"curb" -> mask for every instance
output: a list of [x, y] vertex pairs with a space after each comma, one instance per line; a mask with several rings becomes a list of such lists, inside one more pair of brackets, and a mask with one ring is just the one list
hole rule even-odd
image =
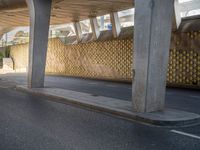
[[[77, 99], [67, 98], [49, 93], [44, 92], [43, 93], [41, 89], [28, 89], [27, 87], [23, 86], [16, 86], [16, 89], [22, 91], [38, 95], [45, 96], [49, 97], [54, 99], [52, 101], [61, 103], [66, 104], [68, 104], [85, 108], [93, 111], [100, 112], [106, 114], [115, 116], [119, 118], [131, 121], [138, 122], [143, 124], [147, 124], [156, 126], [169, 127], [175, 127], [186, 126], [195, 125], [200, 123], [200, 115], [193, 113], [178, 110], [172, 109], [167, 109], [163, 112], [142, 113], [138, 113], [131, 111], [123, 109], [112, 108], [108, 106], [84, 101], [81, 101]], [[170, 116], [172, 117], [170, 119], [169, 115]]]

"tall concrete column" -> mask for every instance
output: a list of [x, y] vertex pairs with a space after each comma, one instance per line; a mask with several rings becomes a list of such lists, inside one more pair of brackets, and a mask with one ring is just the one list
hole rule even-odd
[[121, 30], [121, 26], [120, 21], [118, 16], [118, 12], [113, 12], [111, 13], [110, 14], [110, 18], [112, 25], [112, 29], [113, 37], [116, 38], [120, 35]]
[[92, 17], [91, 19], [90, 17], [90, 22], [93, 36], [93, 39], [96, 40], [99, 38], [100, 34], [100, 30], [98, 25], [97, 18], [96, 17]]
[[165, 102], [166, 78], [167, 70], [170, 45], [171, 32], [173, 15], [174, 0], [135, 0], [135, 15], [134, 38], [134, 43], [135, 73], [133, 81], [133, 89], [132, 93], [133, 105], [135, 111], [140, 112], [149, 112], [163, 110]]
[[178, 29], [181, 23], [181, 16], [180, 5], [178, 1], [179, 0], [174, 0], [174, 21], [176, 29]]
[[44, 83], [45, 69], [46, 61], [47, 45], [48, 41], [49, 25], [50, 20], [51, 8], [52, 0], [26, 0], [27, 3], [29, 8], [30, 14], [30, 38], [29, 51], [28, 80], [28, 87], [31, 88], [39, 88], [44, 87]]
[[82, 40], [82, 32], [80, 22], [75, 22], [73, 23], [76, 35], [78, 43], [79, 42]]

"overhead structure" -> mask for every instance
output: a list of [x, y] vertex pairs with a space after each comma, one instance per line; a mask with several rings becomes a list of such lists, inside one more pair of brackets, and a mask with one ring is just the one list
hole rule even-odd
[[[115, 12], [131, 8], [135, 7], [134, 6], [134, 0], [110, 0], [106, 1], [92, 0], [94, 1], [88, 0], [52, 0], [52, 9], [50, 25], [56, 25], [74, 22], [74, 20], [79, 21], [90, 18], [88, 17], [91, 16], [100, 16], [111, 13], [111, 12]], [[25, 0], [0, 0], [0, 34], [5, 33], [4, 27], [5, 28], [11, 28], [21, 26], [29, 26], [29, 17], [28, 8]], [[182, 3], [178, 3], [178, 12], [183, 14], [186, 15], [191, 11], [196, 9], [200, 9], [200, 4], [199, 0], [191, 0], [193, 1], [189, 1]], [[178, 0], [174, 1], [178, 2]]]
[[[188, 0], [190, 1], [186, 1], [181, 3], [179, 2], [179, 11], [183, 13], [184, 13], [184, 17], [186, 14], [187, 16], [190, 11], [191, 11], [200, 9], [200, 0]], [[176, 0], [177, 1], [178, 3], [178, 0]]]
[[181, 19], [181, 23], [178, 29], [178, 32], [185, 32], [196, 31], [196, 32], [200, 31], [200, 15], [196, 15], [196, 16], [185, 17]]
[[[44, 79], [45, 73], [46, 57], [47, 51], [48, 33], [50, 24], [63, 23], [71, 22], [71, 20], [78, 20], [83, 18], [87, 18], [90, 16], [96, 16], [94, 17], [90, 17], [90, 22], [92, 30], [93, 36], [93, 40], [97, 40], [100, 35], [100, 31], [97, 20], [96, 15], [103, 13], [103, 14], [115, 9], [119, 10], [123, 8], [122, 6], [128, 5], [129, 1], [124, 1], [118, 0], [116, 4], [111, 6], [111, 1], [102, 3], [98, 1], [88, 1], [88, 5], [85, 6], [84, 4], [87, 3], [87, 0], [83, 1], [52, 0], [26, 0], [29, 7], [30, 21], [30, 39], [29, 56], [28, 79], [28, 88], [39, 88], [44, 87]], [[75, 32], [76, 32], [77, 39], [80, 43], [82, 36], [81, 27], [79, 21], [74, 23]], [[92, 9], [96, 8], [94, 13]], [[50, 22], [50, 15], [51, 17], [51, 23]], [[21, 9], [25, 12], [26, 10]]]
[[[180, 6], [181, 4], [173, 0], [108, 0], [104, 1], [94, 0], [25, 0], [4, 0], [0, 5], [0, 28], [9, 28], [19, 26], [29, 26], [29, 15], [30, 17], [30, 36], [29, 59], [28, 84], [29, 88], [39, 88], [44, 87], [44, 81], [46, 60], [49, 26], [52, 25], [70, 23], [76, 20], [74, 25], [78, 41], [81, 41], [82, 35], [81, 29], [79, 21], [86, 19], [90, 19], [90, 23], [94, 40], [98, 40], [100, 35], [100, 31], [96, 16], [101, 16], [109, 13], [111, 16], [112, 29], [114, 37], [118, 37], [121, 30], [117, 12], [123, 10], [135, 7], [134, 48], [135, 68], [133, 80], [133, 89], [132, 93], [133, 107], [134, 111], [139, 112], [149, 112], [161, 110], [164, 110], [166, 83], [166, 78], [171, 34], [174, 9], [174, 5], [179, 7], [175, 7], [175, 11], [180, 15], [180, 13], [185, 11], [185, 7]], [[180, 18], [177, 19], [177, 27], [180, 27]], [[27, 3], [29, 7], [28, 9], [26, 3]]]
[[[112, 11], [118, 11], [128, 9], [133, 7], [133, 1], [131, 0], [110, 0], [106, 1], [92, 0], [94, 1], [88, 0], [52, 0], [52, 7], [51, 20], [50, 24], [55, 25], [69, 23], [73, 22], [75, 20], [81, 20], [88, 19], [90, 15], [91, 16], [99, 16], [103, 15], [108, 14]], [[0, 27], [4, 28], [22, 26], [29, 26], [29, 14], [27, 5], [25, 0], [3, 0], [1, 3], [1, 0], [0, 1]]]
[[[177, 30], [181, 32], [191, 31], [199, 31], [200, 29], [200, 10], [200, 0], [195, 0], [185, 1], [180, 3], [180, 1], [179, 0], [175, 0], [174, 3], [174, 21], [173, 30]], [[199, 14], [194, 16], [192, 14], [196, 12], [194, 11], [199, 12]]]

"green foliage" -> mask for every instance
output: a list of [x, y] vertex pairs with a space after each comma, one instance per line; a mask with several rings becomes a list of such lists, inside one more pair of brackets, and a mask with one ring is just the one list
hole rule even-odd
[[1, 51], [0, 53], [0, 59], [1, 61], [4, 57], [4, 55]]

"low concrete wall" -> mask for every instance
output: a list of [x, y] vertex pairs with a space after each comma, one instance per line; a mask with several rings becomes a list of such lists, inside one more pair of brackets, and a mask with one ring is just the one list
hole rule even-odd
[[14, 70], [13, 65], [13, 60], [10, 58], [3, 58], [2, 61], [2, 68], [0, 68], [0, 74], [12, 73], [16, 71]]
[[[111, 80], [122, 81], [126, 81], [131, 82], [132, 74], [132, 52], [133, 40], [131, 36], [119, 39], [112, 39], [104, 41], [105, 40], [100, 41], [70, 45], [65, 45], [58, 39], [53, 39], [49, 40], [46, 67], [46, 72], [51, 74], [68, 76], [85, 77], [90, 78]], [[200, 87], [200, 32], [192, 32], [190, 33], [173, 33], [171, 45], [168, 72], [167, 79], [168, 85], [179, 86]], [[14, 69], [17, 71], [26, 71], [28, 62], [28, 44], [21, 45], [11, 46], [11, 56], [14, 61]]]
[[10, 58], [3, 58], [3, 69], [6, 70], [13, 70], [14, 69], [13, 66], [13, 60]]

